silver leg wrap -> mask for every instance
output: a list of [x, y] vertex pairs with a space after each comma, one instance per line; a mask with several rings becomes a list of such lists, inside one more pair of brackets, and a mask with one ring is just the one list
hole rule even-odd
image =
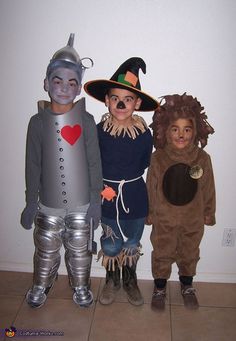
[[62, 245], [62, 232], [64, 229], [64, 222], [63, 218], [52, 216], [45, 215], [40, 212], [36, 217], [35, 223], [34, 238], [35, 247], [34, 262], [34, 273], [33, 286], [28, 292], [26, 297], [27, 303], [35, 307], [39, 307], [45, 302], [47, 293], [53, 284], [56, 278], [61, 259], [60, 254], [60, 249]]
[[92, 293], [89, 289], [90, 283], [90, 274], [92, 258], [92, 253], [88, 249], [88, 243], [90, 236], [90, 226], [85, 222], [85, 213], [74, 213], [66, 216], [65, 221], [66, 230], [63, 236], [63, 241], [65, 249], [65, 261], [71, 286], [74, 288], [74, 294], [73, 299], [75, 303], [81, 306], [89, 306], [93, 301], [93, 297]]

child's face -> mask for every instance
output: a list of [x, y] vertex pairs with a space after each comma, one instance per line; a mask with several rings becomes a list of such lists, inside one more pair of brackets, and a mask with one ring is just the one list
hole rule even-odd
[[186, 119], [180, 118], [173, 122], [168, 130], [169, 132], [170, 141], [176, 148], [181, 149], [182, 149], [189, 145], [192, 141], [193, 135], [193, 124], [191, 120], [190, 119]]
[[73, 102], [76, 96], [80, 94], [81, 89], [81, 85], [79, 81], [77, 73], [73, 70], [66, 68], [59, 68], [52, 72], [49, 78], [45, 80], [45, 90], [49, 92], [50, 97], [52, 101], [60, 105], [67, 105]]
[[138, 110], [141, 104], [141, 100], [137, 95], [130, 91], [124, 89], [114, 88], [115, 89], [110, 89], [109, 93], [105, 96], [105, 103], [113, 117], [114, 120], [118, 122], [118, 124], [129, 124], [131, 121], [132, 115], [134, 111], [134, 110]]

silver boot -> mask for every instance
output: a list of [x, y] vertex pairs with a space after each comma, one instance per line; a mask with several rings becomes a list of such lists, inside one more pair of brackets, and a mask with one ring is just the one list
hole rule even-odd
[[93, 302], [93, 295], [91, 291], [85, 286], [80, 286], [82, 287], [78, 287], [74, 288], [73, 301], [78, 305], [82, 307], [86, 307], [90, 306]]

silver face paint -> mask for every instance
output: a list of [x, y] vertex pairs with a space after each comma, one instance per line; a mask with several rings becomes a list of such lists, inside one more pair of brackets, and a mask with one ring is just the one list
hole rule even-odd
[[81, 88], [79, 79], [77, 73], [73, 70], [66, 68], [57, 68], [50, 76], [49, 80], [46, 81], [47, 85], [46, 86], [46, 90], [48, 91], [52, 101], [62, 105], [66, 105], [73, 102], [76, 96], [79, 95], [80, 91]]

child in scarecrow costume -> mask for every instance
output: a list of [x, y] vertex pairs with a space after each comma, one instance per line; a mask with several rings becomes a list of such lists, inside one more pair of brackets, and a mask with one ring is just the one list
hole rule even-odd
[[103, 233], [101, 237], [101, 249], [100, 254], [103, 258], [102, 263], [106, 270], [106, 281], [100, 297], [100, 303], [109, 304], [114, 301], [116, 292], [120, 287], [120, 269], [122, 269], [123, 287], [127, 293], [129, 302], [135, 305], [143, 305], [143, 299], [137, 284], [136, 268], [140, 253], [141, 247], [140, 243], [148, 210], [148, 200], [146, 186], [142, 176], [149, 164], [153, 145], [151, 133], [143, 118], [137, 115], [133, 115], [133, 111], [154, 111], [158, 105], [158, 101], [141, 91], [138, 73], [140, 68], [146, 74], [146, 64], [141, 58], [133, 57], [124, 62], [109, 80], [96, 80], [86, 83], [84, 87], [86, 92], [94, 98], [104, 102], [110, 112], [103, 115], [101, 122], [97, 125], [103, 172], [104, 189], [102, 193], [102, 223]]
[[101, 209], [102, 170], [96, 125], [93, 116], [86, 112], [84, 97], [74, 103], [75, 97], [80, 94], [82, 78], [86, 67], [83, 66], [83, 61], [73, 47], [74, 34], [71, 34], [67, 45], [54, 54], [47, 68], [46, 77], [44, 87], [49, 94], [51, 102], [39, 101], [39, 113], [31, 117], [28, 128], [26, 156], [26, 205], [21, 217], [21, 224], [26, 229], [30, 229], [35, 221], [34, 238], [35, 248], [33, 285], [26, 295], [26, 300], [31, 307], [39, 307], [43, 305], [50, 289], [55, 281], [60, 263], [60, 250], [63, 244], [65, 248], [65, 258], [70, 284], [74, 292], [73, 299], [75, 303], [86, 307], [93, 303], [93, 295], [89, 288], [92, 254], [88, 247], [91, 243], [92, 228], [89, 224], [93, 222], [95, 229], [100, 221]]
[[152, 155], [151, 164], [148, 170], [147, 183], [149, 202], [149, 213], [146, 224], [152, 224], [151, 241], [153, 246], [152, 257], [152, 271], [154, 279], [154, 290], [152, 300], [152, 308], [163, 309], [165, 305], [166, 287], [167, 281], [170, 276], [172, 263], [176, 262], [179, 270], [179, 278], [184, 302], [187, 307], [198, 308], [198, 303], [192, 283], [193, 277], [196, 273], [196, 267], [199, 260], [199, 247], [204, 231], [204, 225], [215, 225], [215, 189], [213, 171], [210, 157], [203, 149], [207, 143], [208, 135], [215, 132], [207, 121], [207, 117], [197, 99], [185, 93], [181, 95], [173, 95], [163, 96], [164, 103], [155, 112], [151, 126], [153, 130], [155, 151]]

